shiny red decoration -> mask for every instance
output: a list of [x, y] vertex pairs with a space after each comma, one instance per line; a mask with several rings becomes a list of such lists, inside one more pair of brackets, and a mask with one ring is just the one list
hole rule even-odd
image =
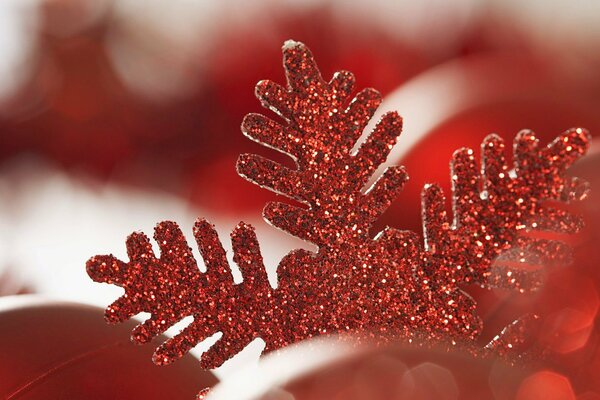
[[[266, 205], [263, 216], [270, 224], [318, 246], [317, 253], [299, 249], [288, 254], [278, 265], [278, 288], [270, 287], [253, 227], [241, 223], [232, 233], [234, 258], [245, 280], [235, 285], [224, 250], [214, 228], [204, 220], [198, 220], [193, 231], [208, 271], [202, 274], [182, 233], [174, 222], [161, 222], [154, 233], [162, 254], [157, 258], [146, 235], [135, 233], [127, 240], [129, 262], [120, 261], [111, 255], [91, 257], [86, 267], [93, 280], [123, 286], [126, 294], [106, 309], [108, 322], [120, 322], [145, 310], [153, 316], [133, 331], [133, 340], [143, 344], [186, 316], [194, 316], [194, 321], [177, 336], [160, 346], [153, 356], [157, 364], [168, 364], [214, 333], [224, 334], [201, 358], [205, 368], [218, 367], [258, 336], [265, 341], [267, 352], [313, 336], [337, 332], [349, 332], [376, 338], [432, 339], [453, 344], [472, 341], [481, 331], [481, 322], [473, 300], [461, 290], [462, 285], [474, 283], [487, 288], [508, 288], [522, 292], [539, 287], [541, 266], [561, 266], [569, 261], [569, 247], [559, 240], [535, 236], [541, 232], [577, 233], [582, 221], [559, 208], [543, 205], [546, 201], [561, 202], [584, 199], [588, 191], [585, 182], [565, 176], [566, 169], [588, 150], [589, 136], [584, 129], [571, 129], [542, 149], [532, 132], [524, 131], [515, 137], [513, 165], [505, 160], [504, 142], [494, 134], [483, 141], [481, 166], [470, 149], [457, 150], [451, 163], [453, 220], [448, 219], [441, 188], [431, 184], [423, 190], [424, 246], [413, 232], [387, 228], [372, 239], [370, 229], [400, 191], [408, 176], [402, 167], [390, 167], [366, 192], [362, 189], [390, 152], [401, 130], [401, 119], [396, 112], [385, 114], [366, 141], [354, 153], [353, 148], [379, 104], [381, 96], [371, 88], [361, 91], [353, 99], [354, 77], [348, 72], [337, 72], [328, 83], [323, 79], [309, 50], [301, 43], [288, 41], [283, 48], [288, 88], [263, 80], [255, 91], [265, 107], [274, 111], [285, 121], [284, 125], [257, 114], [248, 114], [241, 128], [248, 137], [293, 157], [295, 168], [290, 168], [255, 155], [241, 155], [237, 167], [240, 175], [261, 186], [291, 198], [296, 204], [274, 202]], [[489, 347], [502, 353], [523, 351], [518, 333], [526, 326], [525, 321], [512, 326]]]
[[61, 399], [77, 400], [102, 399], [141, 399], [192, 398], [197, 391], [205, 387], [211, 387], [218, 381], [210, 372], [202, 370], [195, 359], [190, 356], [184, 357], [178, 365], [163, 369], [156, 368], [149, 360], [149, 352], [130, 343], [128, 331], [136, 324], [129, 322], [118, 328], [109, 328], [101, 320], [102, 311], [94, 307], [71, 303], [52, 302], [31, 296], [9, 296], [0, 299], [0, 398], [8, 400]]

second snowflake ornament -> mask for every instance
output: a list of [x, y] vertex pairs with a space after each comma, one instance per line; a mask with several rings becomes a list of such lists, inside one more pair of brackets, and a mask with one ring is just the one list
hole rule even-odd
[[[522, 132], [515, 138], [512, 164], [507, 162], [504, 142], [496, 136], [488, 136], [482, 145], [481, 165], [470, 148], [456, 151], [451, 163], [453, 217], [449, 219], [442, 191], [435, 184], [424, 187], [422, 203], [424, 243], [417, 233], [389, 228], [372, 237], [371, 226], [391, 204], [408, 178], [402, 167], [389, 167], [371, 187], [365, 188], [373, 173], [385, 160], [400, 133], [402, 122], [397, 113], [387, 113], [356, 152], [352, 150], [381, 102], [379, 93], [369, 88], [353, 96], [354, 76], [347, 72], [337, 72], [329, 82], [323, 79], [309, 50], [301, 43], [288, 41], [283, 48], [287, 88], [266, 80], [258, 83], [256, 93], [264, 106], [282, 117], [279, 122], [258, 114], [249, 114], [241, 125], [245, 136], [289, 155], [296, 162], [293, 169], [255, 155], [240, 155], [237, 166], [239, 174], [254, 183], [290, 198], [292, 203], [267, 203], [263, 216], [272, 225], [316, 245], [319, 251], [295, 250], [282, 259], [277, 268], [278, 283], [276, 289], [269, 284], [253, 227], [240, 222], [231, 235], [235, 259], [244, 281], [235, 285], [223, 247], [212, 224], [200, 218], [194, 228], [194, 235], [208, 272], [201, 273], [183, 234], [174, 222], [161, 222], [154, 234], [162, 252], [156, 257], [147, 236], [136, 232], [127, 239], [129, 261], [123, 262], [111, 255], [91, 257], [86, 267], [93, 280], [123, 286], [126, 294], [106, 309], [106, 319], [117, 323], [145, 311], [152, 316], [133, 331], [132, 340], [144, 344], [186, 316], [193, 316], [193, 323], [155, 350], [154, 362], [165, 365], [181, 357], [204, 339], [220, 331], [224, 335], [201, 357], [204, 368], [218, 367], [256, 338], [264, 339], [267, 352], [317, 335], [346, 332], [358, 337], [453, 344], [471, 341], [479, 335], [482, 323], [471, 297], [461, 290], [462, 285], [475, 284], [490, 288], [506, 288], [521, 292], [535, 289], [540, 283], [539, 268], [564, 265], [570, 260], [567, 244], [531, 234], [537, 231], [576, 233], [583, 225], [577, 217], [543, 203], [584, 199], [588, 185], [565, 175], [566, 169], [588, 150], [589, 136], [585, 129], [570, 129], [546, 147], [540, 147], [532, 132]], [[487, 347], [495, 351], [519, 353], [523, 339], [516, 334], [528, 326], [525, 319], [509, 327]]]

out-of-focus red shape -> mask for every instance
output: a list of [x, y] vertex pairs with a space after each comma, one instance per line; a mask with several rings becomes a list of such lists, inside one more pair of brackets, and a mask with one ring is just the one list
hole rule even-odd
[[593, 392], [589, 391], [591, 392], [586, 392], [582, 394], [577, 396], [577, 400], [600, 400], [600, 394]]
[[517, 393], [516, 400], [574, 400], [576, 398], [568, 378], [562, 375], [549, 371], [539, 371], [526, 378], [522, 383]]
[[101, 399], [193, 399], [200, 389], [214, 385], [218, 380], [209, 372], [201, 369], [197, 361], [189, 355], [175, 365], [167, 367], [157, 367], [151, 361], [151, 349], [136, 346], [129, 342], [129, 333], [136, 323], [130, 322], [114, 327], [106, 326], [101, 309], [77, 304], [45, 301], [29, 296], [14, 296], [0, 298], [0, 398], [25, 400], [32, 399], [61, 399], [78, 400]]
[[[597, 400], [600, 393], [593, 385], [582, 386], [572, 371], [559, 371], [554, 367], [545, 365], [548, 361], [543, 359], [509, 365], [505, 361], [492, 356], [484, 358], [475, 357], [458, 349], [451, 351], [395, 344], [385, 347], [338, 348], [335, 356], [315, 357], [321, 361], [306, 361], [311, 358], [311, 341], [300, 346], [285, 349], [264, 359], [255, 375], [238, 375], [217, 385], [206, 399], [213, 400], [226, 400], [233, 398], [240, 400], [457, 400]], [[266, 371], [269, 377], [259, 379]], [[315, 349], [319, 352], [319, 344]]]
[[[524, 370], [510, 367], [499, 361], [478, 359], [464, 353], [439, 351], [434, 349], [412, 348], [401, 346], [393, 346], [383, 349], [375, 349], [325, 365], [310, 372], [294, 378], [280, 387], [273, 390], [260, 399], [331, 400], [477, 400], [485, 399], [513, 400], [522, 380], [528, 373]], [[501, 377], [501, 386], [493, 383]], [[282, 397], [275, 397], [278, 392]]]

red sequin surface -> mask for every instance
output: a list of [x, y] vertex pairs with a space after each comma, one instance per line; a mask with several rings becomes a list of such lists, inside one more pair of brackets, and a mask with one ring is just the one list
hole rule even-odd
[[[378, 92], [367, 88], [352, 98], [354, 79], [351, 73], [338, 71], [328, 83], [323, 79], [307, 47], [291, 40], [284, 45], [284, 60], [288, 81], [287, 89], [270, 81], [259, 82], [255, 91], [265, 107], [274, 111], [283, 119], [277, 122], [259, 114], [247, 115], [241, 129], [250, 138], [292, 156], [297, 168], [289, 168], [255, 155], [243, 155], [238, 159], [237, 171], [248, 180], [292, 199], [295, 203], [267, 203], [263, 217], [274, 226], [317, 245], [319, 251], [295, 250], [282, 259], [277, 268], [278, 284], [275, 289], [269, 284], [253, 227], [240, 222], [231, 235], [235, 261], [243, 275], [243, 282], [235, 284], [221, 243], [212, 225], [201, 218], [193, 230], [208, 272], [201, 273], [182, 232], [174, 222], [161, 222], [154, 233], [161, 251], [157, 258], [146, 235], [134, 233], [127, 240], [129, 263], [110, 256], [95, 256], [87, 262], [88, 273], [94, 280], [123, 286], [126, 294], [107, 308], [108, 321], [117, 323], [143, 311], [153, 316], [134, 330], [133, 340], [143, 344], [185, 317], [193, 315], [194, 321], [182, 332], [159, 347], [153, 360], [160, 365], [170, 363], [216, 332], [224, 334], [201, 358], [205, 368], [217, 367], [259, 336], [266, 342], [266, 352], [320, 334], [348, 332], [380, 338], [426, 339], [455, 343], [476, 338], [482, 327], [472, 299], [459, 288], [471, 282], [486, 287], [511, 288], [521, 292], [538, 287], [541, 268], [566, 264], [570, 254], [565, 243], [535, 235], [534, 231], [577, 232], [582, 222], [561, 209], [541, 204], [547, 201], [568, 201], [585, 197], [587, 184], [565, 176], [565, 170], [588, 149], [590, 135], [580, 128], [567, 131], [546, 147], [540, 147], [532, 132], [522, 132], [515, 138], [513, 164], [506, 162], [504, 144], [496, 135], [489, 136], [482, 145], [482, 163], [477, 162], [473, 150], [457, 150], [451, 163], [453, 220], [448, 219], [442, 191], [433, 184], [423, 190], [424, 245], [416, 233], [388, 227], [373, 238], [369, 229], [399, 193], [408, 177], [403, 167], [391, 167], [367, 190], [365, 186], [377, 167], [384, 162], [402, 129], [399, 114], [387, 113], [356, 152], [351, 151], [381, 101]], [[520, 340], [511, 336], [528, 324], [524, 323], [507, 330], [489, 346], [496, 351], [508, 352]]]

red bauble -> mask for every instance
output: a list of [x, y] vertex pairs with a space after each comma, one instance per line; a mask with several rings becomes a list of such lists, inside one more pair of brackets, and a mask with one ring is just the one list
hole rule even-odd
[[136, 346], [129, 341], [130, 331], [136, 323], [130, 322], [114, 327], [108, 326], [103, 319], [103, 310], [80, 304], [45, 301], [30, 295], [0, 298], [0, 398], [25, 400], [42, 399], [67, 399], [71, 400], [110, 399], [193, 399], [200, 389], [214, 385], [217, 380], [212, 373], [202, 370], [197, 360], [190, 356], [185, 357], [176, 365], [165, 367], [156, 367], [151, 360], [152, 348]]

